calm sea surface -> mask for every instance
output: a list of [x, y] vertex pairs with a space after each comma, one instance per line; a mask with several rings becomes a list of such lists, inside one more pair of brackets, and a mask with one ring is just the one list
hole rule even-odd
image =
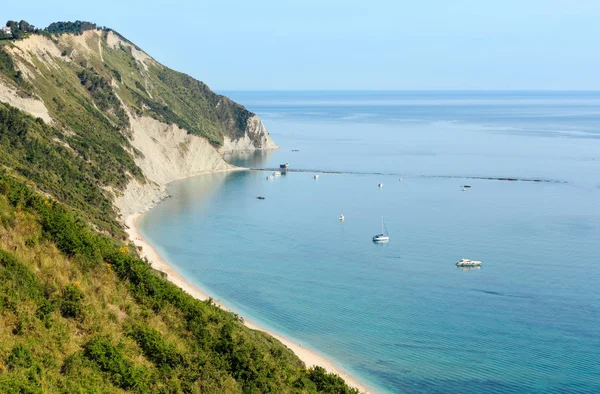
[[[353, 174], [322, 173], [317, 181], [311, 172], [295, 172], [267, 181], [268, 172], [254, 171], [206, 175], [171, 184], [172, 197], [145, 215], [140, 222], [142, 234], [187, 278], [243, 316], [321, 352], [380, 392], [400, 393], [533, 392], [600, 392], [600, 92], [225, 92], [230, 97], [260, 115], [281, 150], [228, 159], [235, 164], [250, 167], [274, 167], [288, 161], [291, 168], [348, 172]], [[481, 269], [461, 270], [454, 263], [462, 257], [483, 260]], [[375, 245], [370, 238], [379, 231], [384, 216], [391, 242]], [[508, 177], [545, 180], [549, 182], [519, 182], [472, 179], [466, 177]], [[337, 222], [343, 206], [346, 222]], [[460, 185], [471, 184], [471, 190], [463, 192]]]

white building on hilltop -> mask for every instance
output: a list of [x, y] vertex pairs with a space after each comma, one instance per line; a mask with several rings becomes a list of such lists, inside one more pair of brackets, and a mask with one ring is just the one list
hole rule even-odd
[[2, 27], [2, 32], [5, 34], [12, 35], [12, 32], [10, 27], [6, 26], [4, 27]]

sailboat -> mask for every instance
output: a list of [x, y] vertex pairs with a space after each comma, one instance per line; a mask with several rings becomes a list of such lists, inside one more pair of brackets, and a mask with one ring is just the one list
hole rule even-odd
[[343, 204], [342, 207], [342, 212], [340, 216], [338, 218], [339, 221], [343, 222], [345, 219], [343, 212]]
[[[380, 243], [389, 241], [389, 235], [386, 228], [382, 216], [382, 226], [381, 233], [374, 236], [373, 237], [373, 242], [380, 242]], [[385, 228], [385, 233], [384, 231]]]

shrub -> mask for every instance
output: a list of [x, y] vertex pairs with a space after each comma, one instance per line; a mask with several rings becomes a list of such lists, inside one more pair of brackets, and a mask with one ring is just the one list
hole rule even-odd
[[183, 363], [183, 356], [178, 353], [174, 346], [167, 344], [164, 340], [160, 332], [145, 325], [140, 324], [136, 326], [130, 331], [129, 335], [135, 340], [142, 350], [145, 356], [160, 368], [166, 368], [164, 367], [174, 368]]
[[23, 345], [16, 345], [12, 350], [7, 360], [7, 364], [10, 369], [21, 368], [31, 368], [33, 361], [33, 357], [31, 352], [29, 348]]
[[144, 391], [148, 384], [146, 371], [142, 367], [137, 367], [120, 353], [119, 349], [112, 344], [109, 340], [103, 337], [95, 337], [85, 346], [84, 355], [102, 371], [108, 373], [111, 381], [117, 386], [126, 390], [130, 390], [135, 389], [140, 391]]
[[69, 284], [63, 292], [62, 298], [60, 304], [60, 310], [63, 317], [68, 318], [82, 318], [84, 314], [84, 305], [83, 307], [84, 294], [77, 286], [73, 284]]

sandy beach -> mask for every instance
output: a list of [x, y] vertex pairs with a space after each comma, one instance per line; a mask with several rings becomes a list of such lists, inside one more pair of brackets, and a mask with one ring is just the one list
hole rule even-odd
[[[136, 246], [140, 248], [139, 253], [148, 260], [153, 268], [166, 274], [167, 279], [197, 299], [202, 300], [210, 298], [205, 292], [185, 279], [159, 255], [155, 249], [143, 238], [136, 227], [136, 222], [143, 213], [137, 213], [127, 217], [125, 223], [127, 227], [126, 231], [130, 239]], [[290, 349], [305, 363], [307, 367], [318, 366], [325, 368], [328, 372], [337, 374], [343, 378], [347, 384], [358, 389], [362, 393], [372, 394], [374, 391], [356, 380], [346, 372], [325, 357], [287, 338], [269, 331], [242, 316], [244, 319], [244, 324], [250, 329], [262, 331], [274, 337]], [[216, 304], [225, 310], [230, 310], [215, 300]]]

